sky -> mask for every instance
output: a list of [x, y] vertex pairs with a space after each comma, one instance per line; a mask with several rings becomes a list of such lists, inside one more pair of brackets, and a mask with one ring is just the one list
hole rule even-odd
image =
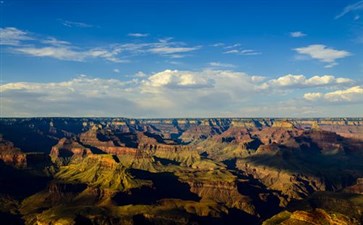
[[207, 0], [88, 0], [1, 0], [0, 8], [0, 117], [40, 117], [44, 116], [161, 118], [198, 117], [363, 117], [363, 1], [351, 0]]

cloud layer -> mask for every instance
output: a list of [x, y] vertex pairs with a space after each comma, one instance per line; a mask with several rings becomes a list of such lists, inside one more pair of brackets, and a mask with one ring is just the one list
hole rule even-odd
[[346, 89], [333, 91], [332, 92], [322, 93], [318, 92], [314, 93], [308, 93], [304, 94], [304, 98], [309, 101], [317, 101], [321, 100], [331, 102], [363, 102], [363, 87], [359, 86], [355, 86]]
[[[8, 27], [4, 28], [0, 28], [0, 45], [9, 46], [7, 50], [14, 53], [37, 57], [47, 57], [62, 60], [83, 62], [92, 59], [102, 59], [111, 62], [118, 63], [129, 62], [131, 57], [139, 55], [156, 55], [173, 58], [180, 58], [186, 56], [185, 53], [189, 53], [197, 50], [201, 48], [201, 46], [188, 46], [186, 43], [173, 41], [171, 38], [161, 39], [153, 42], [121, 43], [116, 43], [105, 46], [99, 47], [83, 48], [73, 45], [69, 42], [50, 37], [42, 38], [36, 37], [28, 32], [12, 27]], [[90, 27], [91, 25], [76, 22], [66, 21], [62, 22], [67, 26]], [[149, 34], [137, 33], [130, 33], [129, 36], [138, 37], [147, 37]]]
[[[362, 98], [363, 91], [362, 87], [358, 86], [327, 92], [308, 92], [297, 98], [293, 97], [282, 101], [284, 95], [273, 90], [287, 89], [294, 90], [298, 87], [302, 90], [306, 88], [329, 90], [333, 88], [343, 88], [355, 81], [344, 78], [336, 78], [330, 75], [307, 77], [303, 75], [285, 75], [274, 79], [266, 80], [266, 77], [249, 75], [245, 73], [227, 70], [213, 70], [191, 71], [165, 70], [149, 75], [139, 72], [133, 80], [123, 81], [116, 79], [104, 79], [81, 75], [68, 81], [47, 83], [21, 82], [9, 83], [0, 85], [2, 106], [1, 116], [115, 116], [142, 117], [196, 117], [217, 116], [290, 116], [302, 114], [302, 107], [306, 113], [314, 112], [309, 104], [316, 101], [338, 102], [353, 103]], [[274, 108], [273, 115], [269, 109]], [[266, 93], [266, 86], [270, 90]], [[277, 99], [275, 103], [272, 99]]]
[[307, 78], [303, 75], [297, 75], [287, 74], [289, 75], [282, 76], [276, 79], [273, 79], [269, 81], [262, 84], [261, 87], [262, 89], [275, 88], [306, 88], [310, 87], [327, 86], [343, 84], [349, 84], [353, 82], [351, 79], [347, 78], [336, 78], [332, 75], [314, 76], [310, 78]]

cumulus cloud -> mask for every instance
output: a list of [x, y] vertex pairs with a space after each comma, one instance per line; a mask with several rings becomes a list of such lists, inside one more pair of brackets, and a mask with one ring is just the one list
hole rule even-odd
[[305, 93], [304, 95], [304, 99], [311, 101], [324, 100], [324, 101], [333, 102], [362, 102], [363, 100], [363, 87], [359, 86], [355, 86], [346, 89], [333, 91], [332, 92], [324, 93], [316, 92], [318, 93]]
[[360, 2], [357, 2], [353, 4], [346, 6], [341, 13], [336, 16], [335, 19], [338, 19], [351, 12], [362, 10], [363, 10], [363, 1], [358, 1]]
[[326, 93], [323, 97], [329, 101], [334, 102], [346, 101], [350, 102], [355, 101], [362, 101], [363, 99], [363, 87], [359, 86], [355, 86], [344, 90], [339, 90], [332, 92]]
[[[38, 83], [34, 82], [21, 82], [7, 83], [0, 86], [0, 99], [2, 103], [2, 116], [116, 116], [139, 117], [183, 117], [187, 116], [194, 117], [219, 116], [252, 116], [269, 114], [271, 107], [275, 107], [275, 102], [270, 99], [278, 99], [282, 95], [278, 92], [260, 90], [261, 85], [266, 84], [270, 85], [271, 90], [297, 86], [316, 89], [323, 86], [332, 88], [343, 84], [347, 84], [351, 81], [330, 76], [318, 76], [307, 78], [301, 75], [284, 76], [285, 78], [266, 81], [266, 77], [249, 75], [245, 73], [227, 70], [215, 70], [209, 69], [198, 71], [169, 70], [169, 69], [148, 75], [139, 71], [127, 81], [115, 79], [96, 78], [84, 75], [80, 75], [73, 79], [61, 82]], [[324, 94], [319, 92], [306, 93], [304, 98], [310, 102], [300, 100], [308, 104], [312, 104], [320, 99], [332, 101], [338, 101], [355, 102], [362, 97], [362, 87], [358, 86], [353, 88], [344, 89]], [[280, 102], [281, 108], [276, 109], [276, 115], [286, 115], [287, 111], [283, 111], [285, 104]], [[245, 112], [252, 112], [248, 109], [256, 109], [258, 114], [239, 114]], [[290, 106], [302, 103], [291, 99]]]
[[348, 78], [336, 78], [332, 75], [314, 76], [310, 78], [307, 78], [303, 75], [299, 75], [287, 74], [287, 75], [279, 77], [280, 78], [270, 80], [262, 84], [261, 84], [260, 88], [264, 89], [273, 88], [303, 88], [314, 87], [332, 85], [336, 85], [349, 84], [353, 82], [354, 81]]
[[319, 99], [323, 97], [323, 94], [319, 92], [314, 92], [310, 93], [305, 93], [304, 95], [304, 99], [311, 101], [314, 101]]
[[196, 73], [188, 71], [166, 70], [155, 74], [149, 77], [147, 81], [145, 79], [143, 88], [147, 91], [151, 89], [148, 87], [153, 87], [153, 90], [156, 87], [180, 88], [196, 88], [213, 87], [213, 80], [209, 79], [205, 76], [201, 75], [198, 76]]
[[136, 115], [143, 112], [139, 106], [133, 102], [135, 98], [133, 89], [136, 81], [131, 81], [125, 82], [115, 79], [107, 79], [93, 78], [83, 75], [71, 80], [62, 82], [41, 83], [27, 82], [8, 83], [0, 86], [3, 111], [5, 115], [35, 116], [33, 115], [44, 116], [50, 115], [52, 116], [63, 115], [83, 116], [104, 115], [120, 115], [128, 113], [127, 110], [128, 107], [133, 108]]
[[314, 59], [316, 59], [322, 62], [327, 63], [326, 68], [329, 68], [334, 66], [338, 64], [336, 61], [337, 59], [344, 58], [351, 55], [351, 53], [347, 51], [343, 50], [338, 50], [331, 48], [327, 47], [327, 46], [319, 44], [314, 44], [316, 45], [310, 45], [305, 47], [295, 48], [294, 50], [298, 53], [303, 55], [307, 55]]
[[294, 32], [290, 32], [290, 36], [294, 38], [298, 38], [306, 36], [306, 34], [300, 31], [296, 31]]
[[4, 45], [15, 46], [19, 45], [22, 41], [31, 40], [33, 39], [29, 34], [28, 32], [20, 30], [14, 27], [6, 27], [4, 28], [0, 28], [0, 45]]
[[[217, 115], [224, 109], [240, 104], [249, 96], [255, 95], [253, 87], [254, 83], [251, 77], [244, 73], [214, 70], [191, 71], [165, 70], [148, 76], [142, 73], [138, 73], [135, 78], [129, 81], [123, 81], [116, 79], [108, 79], [94, 78], [83, 75], [68, 81], [61, 82], [41, 83], [26, 82], [8, 83], [1, 86], [1, 99], [3, 103], [3, 116], [27, 116], [44, 115], [53, 116], [60, 115], [83, 116], [87, 115], [110, 116], [142, 116], [146, 117], [155, 116], [180, 116], [184, 115], [197, 116]], [[216, 110], [215, 106], [222, 107]]]

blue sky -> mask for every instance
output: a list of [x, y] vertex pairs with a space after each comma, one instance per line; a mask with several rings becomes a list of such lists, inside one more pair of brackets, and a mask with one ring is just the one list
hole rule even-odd
[[0, 116], [115, 116], [138, 117], [212, 117], [216, 116], [259, 117], [363, 116], [363, 1], [324, 0], [269, 1], [225, 0], [197, 1], [179, 0], [77, 1], [28, 1], [0, 1], [1, 19], [0, 29], [1, 45], [1, 105]]

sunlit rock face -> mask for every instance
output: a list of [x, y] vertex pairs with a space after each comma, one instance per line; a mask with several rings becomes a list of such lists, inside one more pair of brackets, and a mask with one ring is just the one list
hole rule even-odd
[[15, 167], [20, 167], [18, 168], [26, 167], [26, 154], [24, 153], [19, 149], [14, 146], [14, 144], [6, 140], [5, 141], [1, 135], [0, 136], [0, 160], [4, 162], [5, 164], [14, 166]]
[[201, 224], [240, 224], [242, 220], [247, 224], [310, 224], [316, 221], [328, 224], [362, 224], [363, 130], [363, 120], [358, 118], [314, 119], [247, 119], [243, 118], [175, 119], [77, 118], [37, 118], [33, 119], [0, 119], [0, 218], [27, 224]]

